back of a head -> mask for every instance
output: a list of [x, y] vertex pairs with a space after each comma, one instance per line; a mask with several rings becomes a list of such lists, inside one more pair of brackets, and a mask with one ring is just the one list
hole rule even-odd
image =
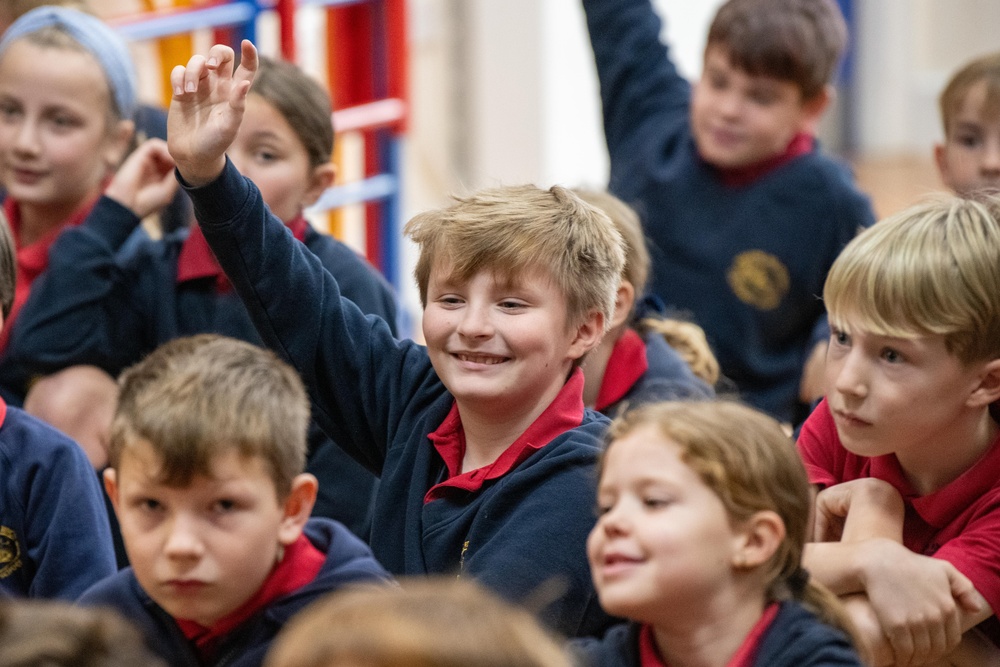
[[0, 667], [165, 667], [164, 663], [148, 651], [139, 632], [115, 612], [109, 609], [76, 607], [64, 602], [32, 600], [7, 600], [0, 603]]
[[250, 92], [261, 97], [277, 110], [288, 123], [307, 152], [311, 168], [330, 162], [334, 143], [334, 131], [331, 115], [332, 111], [330, 97], [318, 82], [295, 64], [261, 55]]
[[838, 62], [847, 45], [847, 29], [845, 20], [835, 0], [729, 0], [718, 11], [709, 29], [706, 48], [721, 47], [727, 54], [732, 64], [752, 75], [763, 75], [795, 83], [802, 90], [803, 99], [813, 99], [832, 79]]
[[112, 423], [109, 453], [110, 465], [117, 470], [124, 450], [141, 441], [148, 442], [162, 461], [161, 482], [174, 486], [186, 486], [195, 475], [210, 475], [214, 458], [233, 448], [245, 457], [260, 457], [268, 467], [280, 498], [289, 492], [293, 479], [304, 470], [309, 412], [307, 395], [297, 372], [270, 351], [243, 341], [210, 334], [203, 334], [168, 342], [121, 374], [119, 403]]
[[952, 122], [964, 103], [971, 89], [978, 84], [985, 83], [985, 103], [983, 111], [988, 118], [1000, 120], [1000, 52], [995, 52], [977, 58], [969, 62], [952, 75], [939, 97], [939, 106], [944, 136], [948, 138], [952, 129]]
[[265, 662], [265, 667], [464, 667], [470, 665], [481, 667], [569, 667], [570, 663], [559, 642], [540, 626], [530, 613], [509, 603], [472, 581], [450, 577], [428, 577], [401, 581], [401, 587], [361, 587], [338, 592], [311, 606], [292, 620], [278, 637]]
[[1000, 221], [1000, 197], [967, 198], [944, 196], [923, 201], [863, 231], [845, 247], [830, 269], [824, 289], [824, 299], [832, 324], [837, 325], [852, 317], [851, 324], [878, 334], [907, 338], [916, 335], [942, 335], [947, 349], [965, 363], [1000, 358]]
[[423, 305], [427, 303], [427, 290], [432, 270], [436, 267], [448, 269], [454, 279], [464, 281], [483, 271], [493, 272], [500, 278], [515, 278], [523, 272], [534, 269], [545, 271], [566, 297], [569, 322], [581, 322], [593, 310], [602, 311], [606, 323], [610, 323], [625, 258], [623, 239], [605, 213], [583, 201], [569, 189], [558, 186], [545, 190], [529, 185], [480, 190], [466, 197], [456, 197], [452, 206], [419, 214], [408, 222], [404, 231], [421, 248], [415, 273]]

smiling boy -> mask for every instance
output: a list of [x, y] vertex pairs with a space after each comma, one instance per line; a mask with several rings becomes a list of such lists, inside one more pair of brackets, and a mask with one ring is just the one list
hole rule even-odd
[[549, 625], [566, 635], [599, 634], [610, 622], [597, 603], [585, 556], [585, 540], [592, 523], [593, 472], [606, 419], [583, 408], [580, 360], [599, 340], [610, 317], [624, 260], [622, 240], [609, 219], [564, 188], [507, 187], [475, 193], [447, 208], [418, 215], [405, 228], [420, 250], [415, 273], [424, 307], [423, 329], [427, 347], [394, 338], [383, 321], [366, 317], [341, 295], [336, 280], [293, 242], [263, 204], [258, 190], [228, 163], [225, 153], [240, 125], [245, 96], [256, 67], [256, 49], [244, 41], [240, 66], [234, 70], [233, 49], [218, 45], [172, 72], [173, 97], [169, 118], [169, 147], [207, 240], [246, 305], [264, 341], [292, 361], [309, 388], [317, 421], [347, 452], [380, 475], [370, 545], [381, 562], [395, 574], [455, 573], [473, 577], [511, 600], [532, 606]]
[[829, 83], [846, 42], [845, 23], [834, 0], [729, 0], [717, 11], [707, 36], [702, 76], [693, 87], [679, 75], [660, 39], [661, 23], [649, 0], [583, 0], [600, 83], [605, 135], [611, 162], [609, 189], [640, 212], [649, 239], [653, 270], [650, 289], [674, 309], [687, 314], [705, 330], [725, 377], [733, 382], [744, 400], [789, 424], [802, 419], [804, 405], [819, 397], [812, 353], [824, 346], [827, 333], [820, 295], [828, 266], [857, 230], [875, 221], [867, 198], [857, 190], [847, 169], [821, 152], [813, 136], [832, 95]]
[[131, 566], [93, 586], [80, 598], [80, 605], [114, 607], [141, 628], [148, 646], [172, 666], [211, 664], [260, 665], [272, 639], [291, 616], [319, 597], [348, 583], [389, 579], [366, 545], [335, 520], [309, 519], [318, 484], [304, 469], [309, 411], [305, 390], [293, 369], [259, 346], [219, 336], [205, 334], [168, 342], [122, 375], [120, 400], [111, 429], [110, 467], [105, 472], [105, 487], [114, 506]]
[[798, 444], [812, 482], [818, 486], [816, 543], [807, 550], [805, 562], [814, 575], [844, 599], [877, 664], [924, 664], [947, 656], [950, 664], [996, 664], [1000, 635], [994, 613], [1000, 603], [1000, 483], [1000, 427], [990, 409], [1000, 397], [1000, 235], [1000, 202], [949, 198], [922, 203], [877, 224], [850, 243], [832, 267], [824, 291], [832, 331], [826, 363], [827, 395], [803, 425]]

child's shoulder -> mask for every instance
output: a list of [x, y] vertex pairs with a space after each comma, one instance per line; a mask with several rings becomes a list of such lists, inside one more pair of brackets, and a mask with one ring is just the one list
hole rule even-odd
[[762, 638], [754, 664], [775, 667], [841, 666], [848, 667], [862, 667], [862, 663], [847, 637], [839, 630], [821, 620], [797, 602], [787, 601], [782, 603], [779, 612]]
[[80, 447], [70, 438], [45, 422], [13, 406], [3, 404], [0, 408], [0, 452], [4, 457], [16, 460], [20, 464], [43, 465], [54, 470], [61, 471], [69, 459], [86, 465], [89, 470], [90, 465]]

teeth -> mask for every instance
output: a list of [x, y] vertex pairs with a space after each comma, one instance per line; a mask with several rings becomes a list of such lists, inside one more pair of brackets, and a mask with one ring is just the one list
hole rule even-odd
[[502, 363], [503, 358], [491, 356], [460, 354], [458, 356], [460, 360], [475, 363], [485, 364], [490, 365]]

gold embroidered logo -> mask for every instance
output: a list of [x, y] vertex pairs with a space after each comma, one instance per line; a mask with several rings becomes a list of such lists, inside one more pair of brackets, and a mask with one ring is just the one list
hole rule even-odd
[[0, 526], [0, 578], [5, 578], [21, 567], [22, 563], [21, 559], [20, 546], [16, 534], [11, 528], [4, 526]]
[[464, 568], [465, 555], [468, 550], [470, 542], [467, 539], [463, 544], [460, 555], [459, 570], [457, 578], [460, 578]]
[[789, 290], [790, 282], [788, 270], [778, 258], [768, 253], [758, 250], [749, 250], [736, 256], [727, 274], [727, 280], [732, 290], [740, 300], [760, 310], [771, 310], [776, 309]]

